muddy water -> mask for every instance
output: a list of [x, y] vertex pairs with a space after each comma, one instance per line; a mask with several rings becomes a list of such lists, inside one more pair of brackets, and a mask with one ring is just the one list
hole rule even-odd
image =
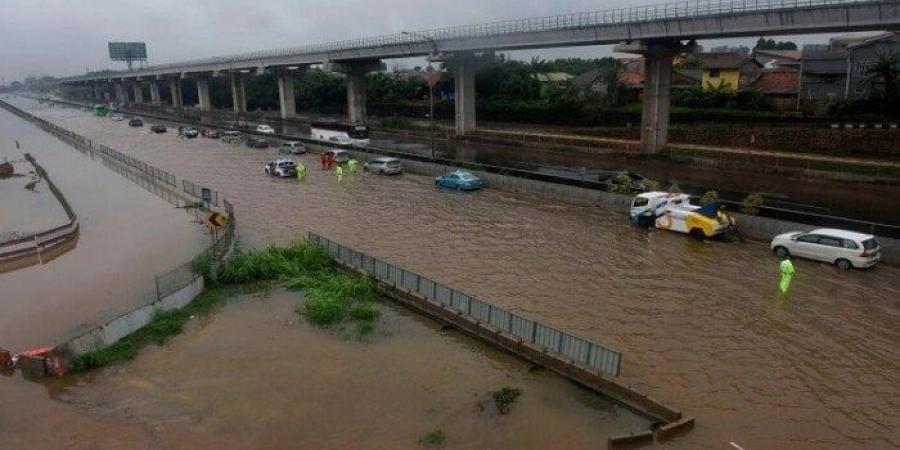
[[11, 146], [6, 143], [0, 144], [0, 164], [7, 160], [13, 165], [14, 171], [12, 175], [0, 176], [0, 242], [29, 234], [48, 230], [68, 223], [68, 218], [64, 210], [42, 178], [36, 175], [34, 167], [23, 158], [23, 151], [15, 149], [14, 141]]
[[776, 294], [777, 265], [764, 244], [703, 243], [665, 232], [646, 232], [627, 226], [627, 217], [604, 209], [577, 207], [491, 190], [468, 194], [436, 190], [429, 179], [408, 174], [392, 178], [364, 175], [348, 177], [339, 186], [331, 175], [318, 169], [315, 156], [298, 157], [313, 170], [305, 183], [267, 178], [262, 165], [277, 153], [273, 150], [254, 150], [203, 139], [182, 140], [171, 134], [154, 135], [71, 109], [33, 107], [36, 113], [150, 163], [222, 191], [235, 203], [245, 239], [251, 243], [284, 242], [311, 229], [510, 309], [625, 351], [623, 379], [699, 418], [694, 432], [667, 445], [675, 449], [728, 448], [731, 441], [747, 449], [895, 448], [900, 441], [900, 269], [882, 266], [870, 271], [839, 272], [825, 265], [800, 260], [790, 297], [780, 300]]
[[[438, 428], [448, 435], [444, 448], [545, 448], [578, 449], [603, 445], [608, 435], [649, 427], [647, 421], [546, 371], [532, 371], [520, 359], [493, 350], [404, 310], [384, 305], [375, 333], [360, 340], [312, 327], [298, 318], [295, 309], [300, 301], [298, 293], [276, 291], [270, 294], [247, 295], [217, 312], [193, 321], [185, 333], [164, 347], [148, 348], [132, 363], [104, 370], [62, 395], [61, 400], [79, 405], [91, 414], [130, 417], [148, 428], [161, 431], [188, 428], [196, 441], [194, 448], [223, 448], [212, 443], [225, 439], [227, 448], [333, 448], [378, 449], [422, 448], [417, 439]], [[516, 386], [524, 393], [507, 416], [498, 415], [489, 394], [503, 386]], [[164, 445], [181, 444], [163, 440]]]

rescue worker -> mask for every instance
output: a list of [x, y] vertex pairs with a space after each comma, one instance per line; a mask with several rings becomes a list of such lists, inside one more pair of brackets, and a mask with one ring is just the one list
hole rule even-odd
[[298, 180], [301, 181], [305, 179], [307, 170], [305, 166], [302, 163], [298, 162], [296, 166], [296, 172]]
[[323, 169], [326, 170], [328, 169], [327, 162], [327, 154], [324, 152], [320, 154], [320, 157]]
[[358, 161], [355, 159], [351, 158], [348, 162], [348, 167], [350, 171], [351, 174], [356, 174], [358, 170]]
[[787, 293], [789, 289], [792, 279], [795, 273], [794, 266], [789, 258], [785, 258], [780, 264], [781, 278], [779, 285], [779, 289], [781, 294], [783, 295]]
[[342, 182], [343, 172], [342, 166], [338, 164], [335, 170], [335, 175], [339, 183]]
[[335, 159], [334, 153], [328, 152], [327, 152], [325, 157], [326, 161], [326, 170], [330, 170], [334, 164], [334, 157]]

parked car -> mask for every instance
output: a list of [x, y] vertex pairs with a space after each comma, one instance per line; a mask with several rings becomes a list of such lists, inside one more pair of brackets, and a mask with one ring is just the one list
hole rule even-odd
[[253, 136], [248, 136], [245, 142], [245, 146], [252, 148], [267, 148], [269, 145], [268, 141], [264, 138]]
[[402, 173], [402, 165], [399, 159], [387, 157], [380, 157], [374, 159], [371, 161], [364, 164], [364, 170], [377, 174], [390, 175], [398, 174]]
[[124, 115], [120, 113], [114, 113], [109, 115], [110, 119], [114, 121], [123, 121], [124, 119]]
[[307, 149], [303, 143], [298, 141], [285, 141], [280, 147], [280, 152], [287, 154], [303, 154], [307, 153]]
[[157, 124], [150, 127], [151, 131], [155, 133], [164, 133], [167, 131], [165, 126], [160, 124]]
[[786, 258], [792, 256], [826, 262], [834, 265], [843, 270], [854, 268], [866, 268], [875, 265], [880, 259], [880, 246], [874, 236], [866, 234], [836, 229], [823, 228], [814, 230], [807, 233], [799, 232], [791, 232], [778, 235], [771, 241], [770, 248], [779, 258]]
[[231, 130], [233, 131], [226, 131], [222, 133], [221, 141], [233, 144], [242, 142], [243, 140], [241, 132]]
[[132, 127], [141, 127], [143, 126], [143, 122], [141, 118], [137, 117], [134, 117], [129, 120], [128, 125]]
[[256, 128], [256, 132], [266, 134], [275, 134], [275, 130], [270, 126], [265, 124], [258, 124]]
[[200, 134], [204, 137], [213, 139], [217, 139], [221, 137], [222, 133], [215, 129], [205, 128], [201, 130]]
[[349, 161], [350, 157], [349, 153], [347, 151], [336, 149], [325, 151], [325, 155], [331, 155], [334, 162], [340, 164], [345, 163]]
[[331, 136], [328, 140], [328, 142], [339, 145], [348, 145], [352, 144], [352, 140], [348, 137], [344, 136]]
[[443, 174], [435, 178], [435, 184], [439, 186], [460, 190], [476, 190], [482, 188], [484, 184], [483, 180], [480, 178], [467, 171], [460, 170], [459, 170]]
[[200, 134], [195, 127], [188, 125], [183, 125], [178, 127], [178, 135], [188, 138], [195, 138]]
[[283, 177], [289, 177], [296, 176], [296, 165], [291, 159], [280, 158], [266, 163], [265, 169], [265, 173], [269, 175]]

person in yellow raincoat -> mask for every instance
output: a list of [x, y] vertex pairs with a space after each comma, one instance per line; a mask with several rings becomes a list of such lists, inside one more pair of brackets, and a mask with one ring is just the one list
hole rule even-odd
[[305, 166], [301, 163], [297, 163], [296, 168], [296, 175], [298, 180], [301, 181], [305, 179], [307, 170]]
[[779, 285], [779, 289], [781, 294], [786, 294], [788, 291], [791, 284], [792, 279], [795, 273], [794, 267], [790, 259], [786, 258], [780, 263], [781, 278]]
[[337, 179], [338, 182], [341, 182], [343, 177], [343, 170], [341, 165], [337, 165], [335, 171], [335, 175]]
[[351, 174], [356, 174], [358, 170], [358, 161], [355, 159], [350, 159], [348, 162], [348, 167]]

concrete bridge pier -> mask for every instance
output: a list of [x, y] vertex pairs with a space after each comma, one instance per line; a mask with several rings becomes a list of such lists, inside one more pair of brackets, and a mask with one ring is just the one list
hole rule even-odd
[[296, 107], [294, 85], [294, 78], [292, 73], [288, 71], [276, 72], [279, 94], [280, 116], [283, 119], [288, 119], [296, 117]]
[[183, 105], [182, 102], [182, 95], [180, 82], [180, 78], [173, 78], [168, 80], [170, 92], [172, 105], [179, 113]]
[[386, 66], [379, 60], [362, 60], [358, 61], [336, 62], [326, 63], [326, 70], [342, 73], [346, 76], [347, 96], [348, 116], [350, 123], [364, 123], [367, 116], [365, 74], [371, 72], [385, 70]]
[[113, 87], [114, 85], [115, 99], [118, 102], [126, 103], [130, 100], [128, 98], [127, 91], [123, 83], [121, 82], [114, 82]]
[[457, 136], [462, 136], [474, 132], [476, 128], [476, 102], [475, 79], [476, 66], [475, 61], [471, 58], [459, 58], [455, 67], [455, 131]]
[[150, 91], [151, 103], [155, 105], [161, 104], [161, 98], [160, 94], [159, 83], [155, 80], [151, 80], [149, 83]]
[[137, 81], [132, 83], [133, 92], [134, 98], [135, 103], [144, 103], [143, 92], [143, 82]]
[[98, 86], [96, 83], [90, 83], [90, 86], [91, 98], [95, 100], [99, 99], [100, 97]]
[[671, 98], [671, 84], [673, 69], [673, 59], [677, 54], [692, 51], [696, 44], [692, 41], [686, 45], [677, 40], [666, 39], [662, 40], [651, 40], [617, 45], [613, 51], [623, 53], [634, 53], [644, 55], [644, 87], [642, 95], [641, 141], [640, 146], [641, 152], [651, 154], [660, 152], [667, 145], [669, 126]]
[[209, 80], [206, 78], [197, 78], [196, 82], [198, 97], [198, 106], [201, 111], [211, 111], [211, 103], [209, 89]]
[[230, 75], [230, 81], [234, 112], [239, 114], [247, 111], [246, 96], [245, 86], [243, 77], [240, 72], [232, 72]]

